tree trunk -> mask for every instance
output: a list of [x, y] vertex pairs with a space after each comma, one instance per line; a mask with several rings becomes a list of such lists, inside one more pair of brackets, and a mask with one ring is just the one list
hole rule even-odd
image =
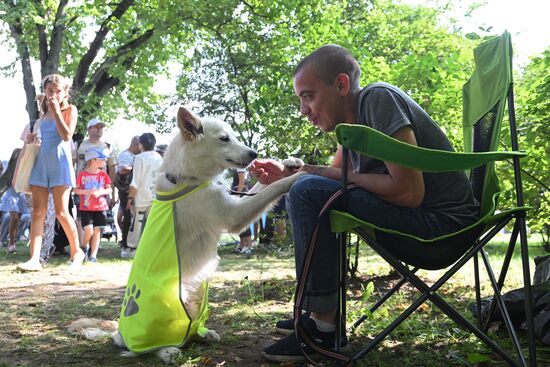
[[29, 49], [22, 39], [23, 31], [19, 19], [12, 23], [9, 24], [11, 34], [16, 44], [17, 52], [20, 58], [23, 75], [23, 82], [26, 98], [26, 109], [30, 120], [38, 119], [39, 113], [35, 99], [36, 95], [31, 66]]

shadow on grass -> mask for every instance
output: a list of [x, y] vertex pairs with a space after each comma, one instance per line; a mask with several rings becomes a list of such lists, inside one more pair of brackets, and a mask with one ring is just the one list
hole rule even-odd
[[[81, 273], [71, 274], [66, 271], [67, 256], [54, 257], [46, 269], [38, 274], [22, 274], [11, 271], [16, 263], [27, 259], [28, 253], [24, 247], [14, 256], [0, 255], [0, 366], [97, 366], [108, 367], [131, 366], [162, 366], [154, 356], [146, 355], [130, 359], [120, 357], [118, 348], [108, 339], [91, 341], [69, 335], [66, 329], [68, 323], [82, 316], [114, 320], [118, 319], [131, 260], [119, 260], [119, 250], [115, 243], [102, 243], [98, 265], [85, 265]], [[216, 344], [191, 343], [183, 349], [185, 366], [277, 366], [263, 361], [260, 355], [262, 348], [281, 338], [273, 331], [276, 320], [291, 317], [295, 282], [293, 256], [288, 252], [256, 252], [250, 259], [231, 253], [231, 249], [222, 249], [220, 267], [210, 285], [210, 317], [206, 326], [221, 333], [222, 341]], [[458, 366], [472, 364], [465, 361], [471, 353], [480, 353], [494, 357], [482, 345], [433, 307], [429, 306], [416, 313], [357, 365], [362, 366]], [[371, 281], [376, 285], [373, 298], [396, 281], [396, 277], [380, 266], [380, 259], [368, 252], [361, 256], [361, 261], [371, 266], [368, 272], [360, 274], [360, 280], [350, 286], [349, 320], [363, 312], [362, 287]], [[357, 350], [390, 321], [393, 315], [407, 305], [415, 291], [406, 287], [404, 293], [378, 311], [350, 338], [353, 350]], [[471, 285], [460, 281], [441, 291], [442, 295], [465, 312], [471, 296]], [[489, 249], [491, 256], [502, 257], [504, 244], [497, 244]], [[532, 256], [543, 253], [541, 247], [534, 246], [530, 248]], [[331, 361], [324, 366], [334, 366]], [[501, 365], [494, 361], [491, 365]]]

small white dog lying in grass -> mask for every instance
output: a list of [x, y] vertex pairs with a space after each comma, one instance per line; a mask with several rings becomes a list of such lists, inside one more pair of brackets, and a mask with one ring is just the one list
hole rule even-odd
[[[181, 106], [176, 117], [180, 132], [169, 145], [156, 180], [156, 198], [134, 259], [118, 324], [112, 321], [82, 318], [71, 323], [68, 331], [93, 339], [111, 334], [116, 344], [129, 350], [122, 353], [127, 356], [154, 351], [166, 363], [174, 363], [181, 354], [180, 348], [194, 336], [205, 340], [220, 340], [219, 334], [204, 325], [208, 316], [208, 291], [207, 282], [216, 270], [218, 263], [217, 246], [223, 230], [236, 234], [256, 220], [282, 196], [302, 174], [302, 171], [266, 186], [257, 185], [248, 193], [255, 195], [242, 197], [231, 196], [225, 186], [210, 183], [227, 168], [245, 168], [258, 156], [256, 152], [238, 141], [234, 132], [226, 122], [210, 118], [200, 119]], [[290, 159], [282, 162], [289, 167], [296, 168], [304, 164], [301, 160]]]

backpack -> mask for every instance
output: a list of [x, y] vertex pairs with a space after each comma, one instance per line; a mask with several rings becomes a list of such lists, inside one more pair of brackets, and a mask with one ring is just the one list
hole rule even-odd
[[116, 188], [121, 192], [128, 192], [133, 176], [133, 171], [130, 171], [129, 173], [122, 175], [118, 172], [116, 174], [113, 182]]

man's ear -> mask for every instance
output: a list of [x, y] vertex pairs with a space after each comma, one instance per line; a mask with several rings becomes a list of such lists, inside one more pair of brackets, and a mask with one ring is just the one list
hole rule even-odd
[[183, 106], [180, 106], [177, 113], [177, 124], [181, 131], [183, 138], [187, 141], [191, 141], [196, 140], [198, 136], [203, 134], [203, 127], [200, 119]]
[[350, 80], [348, 75], [344, 73], [339, 73], [341, 74], [338, 74], [335, 81], [338, 92], [343, 96], [347, 96], [349, 94], [350, 88]]

